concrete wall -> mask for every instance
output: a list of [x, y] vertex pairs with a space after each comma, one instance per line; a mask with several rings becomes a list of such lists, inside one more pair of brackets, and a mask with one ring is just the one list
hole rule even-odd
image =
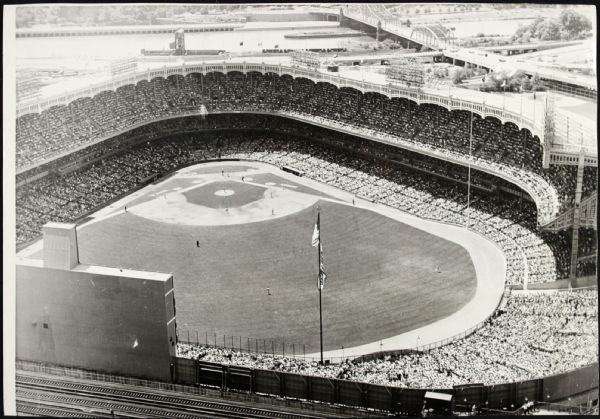
[[573, 371], [564, 374], [560, 374], [543, 378], [543, 384], [544, 396], [543, 401], [552, 402], [556, 402], [563, 401], [569, 397], [593, 390], [597, 392], [599, 381], [598, 362], [589, 366]]
[[[568, 288], [569, 279], [562, 279], [560, 280], [547, 282], [537, 283], [532, 283], [528, 284], [527, 289], [530, 290], [541, 290], [560, 289], [564, 289]], [[587, 276], [585, 277], [579, 277], [575, 278], [572, 284], [572, 288], [583, 288], [588, 287], [597, 286], [597, 276]], [[510, 288], [517, 290], [522, 290], [524, 286], [520, 285], [515, 285]]]
[[172, 277], [166, 280], [153, 280], [131, 277], [131, 271], [126, 275], [101, 274], [83, 269], [65, 270], [46, 268], [34, 263], [17, 264], [16, 277], [16, 355], [18, 359], [37, 361], [147, 378], [170, 380], [170, 357], [175, 355], [175, 327]]

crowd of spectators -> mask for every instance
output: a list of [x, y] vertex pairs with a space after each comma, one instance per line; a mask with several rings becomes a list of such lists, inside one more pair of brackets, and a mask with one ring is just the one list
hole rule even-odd
[[39, 236], [42, 226], [48, 221], [60, 221], [65, 222], [74, 221], [93, 210], [132, 190], [154, 175], [158, 175], [172, 169], [186, 160], [179, 160], [178, 150], [167, 143], [155, 144], [146, 142], [143, 147], [124, 151], [90, 165], [81, 170], [62, 175], [53, 173], [41, 179], [27, 183], [16, 189], [17, 243], [25, 242]]
[[583, 183], [582, 200], [588, 197], [594, 193], [597, 193], [598, 183], [598, 172], [597, 167], [585, 166], [583, 174]]
[[577, 263], [576, 275], [579, 277], [597, 276], [597, 261], [596, 257], [588, 259], [580, 260]]
[[597, 231], [592, 228], [580, 228], [578, 238], [578, 258], [576, 271], [576, 275], [581, 277], [588, 276], [597, 276]]
[[[466, 162], [471, 151], [473, 165], [500, 172], [525, 185], [537, 201], [538, 217], [541, 221], [548, 221], [561, 210], [560, 205], [571, 205], [574, 177], [571, 168], [542, 169], [542, 149], [539, 139], [509, 123], [503, 124], [493, 118], [483, 118], [465, 111], [449, 112], [441, 107], [427, 104], [419, 106], [408, 100], [397, 98], [390, 99], [377, 93], [362, 93], [350, 88], [339, 89], [328, 83], [316, 83], [304, 78], [294, 79], [288, 75], [231, 72], [227, 74], [213, 72], [206, 75], [194, 73], [185, 77], [177, 75], [120, 87], [114, 91], [103, 92], [94, 97], [75, 100], [68, 105], [55, 106], [39, 114], [25, 115], [17, 119], [17, 167], [21, 168], [44, 161], [50, 157], [82, 145], [113, 136], [118, 132], [152, 120], [195, 113], [204, 105], [210, 113], [236, 111], [277, 113], [344, 127], [352, 131], [376, 136], [394, 144], [401, 144]], [[471, 122], [473, 135], [469, 142]]]
[[[130, 142], [110, 140], [105, 158], [97, 157], [105, 143], [94, 146], [78, 157], [89, 166], [69, 173], [61, 173], [60, 167], [52, 174], [17, 187], [17, 237], [20, 244], [38, 236], [42, 225], [49, 221], [72, 221], [143, 184], [153, 177], [187, 164], [215, 158], [233, 158], [258, 160], [280, 166], [291, 166], [303, 171], [307, 177], [336, 186], [360, 196], [424, 217], [445, 222], [466, 225], [494, 241], [503, 251], [507, 259], [507, 283], [512, 284], [552, 281], [567, 276], [570, 264], [569, 240], [539, 235], [535, 224], [536, 208], [531, 202], [488, 192], [490, 178], [484, 172], [471, 189], [471, 199], [467, 202], [466, 174], [448, 163], [437, 163], [434, 159], [408, 152], [391, 154], [393, 147], [371, 143], [356, 136], [351, 140], [338, 133], [328, 138], [329, 144], [294, 137], [291, 130], [295, 129], [313, 139], [318, 139], [328, 131], [268, 116], [235, 118], [230, 115], [222, 115], [217, 118], [196, 119], [176, 118], [140, 127], [129, 132]], [[221, 126], [231, 130], [224, 133], [209, 130]], [[175, 136], [164, 140], [144, 141], [152, 137]], [[399, 164], [392, 164], [384, 157], [392, 158]], [[198, 132], [199, 127], [209, 127], [208, 131]], [[269, 134], [264, 134], [264, 127], [270, 127]], [[373, 165], [372, 158], [382, 159]], [[240, 127], [246, 131], [235, 132]]]
[[533, 291], [512, 293], [503, 312], [486, 323], [482, 328], [465, 338], [427, 352], [395, 356], [380, 360], [362, 362], [349, 360], [338, 364], [320, 365], [315, 361], [307, 361], [301, 358], [273, 356], [269, 354], [244, 353], [230, 349], [178, 343], [178, 356], [233, 365], [365, 382], [384, 385], [414, 388], [451, 388], [455, 385], [472, 383], [495, 384], [521, 381], [559, 373], [597, 362], [598, 318], [598, 305], [597, 290], [559, 291], [547, 293]]
[[578, 257], [584, 257], [595, 254], [597, 250], [596, 246], [597, 244], [597, 231], [592, 228], [580, 228], [578, 238]]
[[[354, 194], [429, 219], [464, 225], [492, 240], [501, 248], [507, 260], [506, 284], [545, 282], [568, 277], [571, 264], [571, 232], [539, 233], [536, 222], [573, 205], [577, 167], [569, 166], [541, 167], [541, 145], [528, 131], [460, 111], [450, 112], [433, 105], [418, 106], [411, 101], [368, 93], [272, 74], [213, 73], [144, 81], [37, 113], [17, 119], [17, 168], [39, 163], [64, 152], [68, 155], [17, 177], [17, 241], [22, 244], [40, 235], [42, 225], [49, 221], [74, 221], [156, 177], [182, 166], [217, 158], [249, 159], [302, 170], [306, 177], [341, 188]], [[597, 295], [595, 290], [551, 293], [512, 292], [502, 313], [467, 338], [430, 351], [369, 362], [350, 361], [326, 366], [296, 358], [243, 353], [225, 349], [179, 343], [178, 355], [202, 360], [403, 387], [448, 388], [456, 384], [512, 382], [561, 372], [597, 361]], [[238, 111], [276, 113], [369, 136], [465, 162], [471, 149], [473, 166], [501, 171], [530, 188], [538, 204], [495, 191], [501, 181], [479, 170], [472, 170], [470, 198], [466, 199], [466, 168], [400, 149], [281, 118], [226, 114], [216, 118], [179, 118], [183, 115], [196, 113], [202, 104], [212, 113]], [[577, 276], [596, 275], [596, 230], [581, 228], [579, 234]], [[597, 168], [585, 168], [583, 198], [597, 191]], [[105, 138], [111, 139], [72, 153], [67, 152]], [[169, 119], [145, 125], [148, 120]]]
[[[391, 154], [392, 148], [336, 133], [325, 137], [322, 129], [266, 116], [238, 118], [228, 115], [217, 118], [195, 119], [177, 118], [139, 127], [117, 138], [66, 157], [53, 167], [51, 174], [23, 183], [17, 190], [17, 230], [20, 243], [38, 235], [46, 221], [72, 221], [143, 184], [149, 179], [183, 166], [215, 158], [232, 158], [256, 160], [280, 166], [288, 165], [304, 172], [303, 176], [335, 186], [365, 198], [431, 219], [465, 225], [494, 241], [503, 251], [507, 259], [506, 283], [553, 281], [568, 271], [570, 237], [568, 233], [540, 235], [537, 231], [535, 206], [532, 202], [503, 194], [488, 192], [489, 180], [484, 173], [467, 199], [463, 173], [458, 169], [410, 152]], [[472, 382], [499, 383], [555, 373], [587, 364], [597, 359], [597, 298], [594, 290], [548, 294], [512, 293], [503, 313], [467, 338], [422, 354], [404, 355], [394, 359], [366, 362], [348, 361], [339, 365], [322, 366], [292, 358], [279, 358], [256, 354], [243, 354], [224, 349], [179, 345], [179, 355], [220, 362], [408, 387], [444, 387]], [[595, 252], [595, 232], [582, 229], [580, 249], [582, 255]], [[84, 165], [62, 173], [61, 162], [68, 167], [73, 162]], [[578, 264], [578, 272], [585, 273], [593, 268]]]

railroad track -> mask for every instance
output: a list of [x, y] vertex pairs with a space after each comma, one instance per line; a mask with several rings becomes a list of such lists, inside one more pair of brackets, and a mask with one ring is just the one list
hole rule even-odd
[[219, 402], [204, 400], [194, 397], [189, 397], [161, 394], [153, 392], [142, 391], [70, 381], [17, 374], [16, 381], [16, 394], [18, 402], [24, 403], [25, 408], [31, 410], [34, 403], [43, 404], [46, 409], [58, 408], [68, 406], [77, 406], [81, 415], [81, 407], [85, 410], [98, 410], [119, 412], [128, 416], [161, 417], [170, 417], [181, 419], [204, 417], [211, 418], [251, 418], [264, 419], [268, 418], [305, 419], [325, 417], [317, 414], [304, 414], [275, 410], [250, 407], [230, 402]]
[[67, 406], [49, 405], [37, 402], [32, 402], [24, 400], [17, 400], [16, 404], [17, 412], [28, 416], [57, 417], [74, 418], [88, 418], [107, 417], [111, 417], [111, 415], [103, 415], [98, 412], [91, 412], [87, 413], [81, 409], [79, 409]]
[[101, 399], [90, 396], [66, 395], [59, 393], [52, 393], [41, 390], [22, 390], [17, 388], [16, 396], [18, 401], [23, 401], [33, 404], [37, 403], [47, 409], [65, 409], [67, 408], [76, 409], [72, 406], [77, 406], [80, 415], [87, 413], [96, 417], [111, 417], [110, 411], [117, 412], [121, 412], [120, 415], [142, 417], [171, 417], [176, 419], [205, 418], [215, 417], [219, 418], [228, 417], [210, 412], [183, 413], [175, 408], [170, 409], [165, 407], [153, 407], [144, 401], [139, 404], [131, 403], [125, 403], [115, 400], [111, 400]]

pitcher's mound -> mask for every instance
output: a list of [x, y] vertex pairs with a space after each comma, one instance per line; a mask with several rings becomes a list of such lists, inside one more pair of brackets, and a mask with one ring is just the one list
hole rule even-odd
[[219, 190], [214, 193], [217, 196], [230, 196], [234, 194], [235, 193], [233, 190], [229, 189], [222, 189], [224, 190]]

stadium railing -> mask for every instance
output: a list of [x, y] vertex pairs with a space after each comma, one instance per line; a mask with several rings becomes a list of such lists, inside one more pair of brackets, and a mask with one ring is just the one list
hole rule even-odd
[[311, 359], [306, 357], [306, 345], [297, 343], [286, 342], [281, 340], [265, 339], [251, 337], [230, 335], [218, 335], [212, 332], [200, 332], [196, 330], [182, 329], [177, 327], [177, 338], [179, 343], [237, 351], [255, 354], [264, 354], [272, 356], [291, 357], [305, 359]]

